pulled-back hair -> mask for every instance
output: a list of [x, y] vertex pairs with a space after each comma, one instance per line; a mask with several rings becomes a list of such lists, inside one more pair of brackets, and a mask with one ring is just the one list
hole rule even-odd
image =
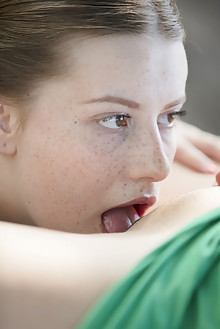
[[167, 39], [174, 40], [184, 39], [184, 31], [180, 21], [179, 13], [173, 0], [116, 0], [112, 1], [98, 0], [6, 0], [0, 0], [0, 97], [13, 98], [22, 99], [23, 95], [29, 91], [35, 82], [41, 79], [46, 79], [57, 75], [60, 68], [58, 49], [57, 45], [63, 40], [75, 37], [82, 34], [87, 35], [124, 34], [139, 34], [144, 32], [153, 36], [155, 32]]

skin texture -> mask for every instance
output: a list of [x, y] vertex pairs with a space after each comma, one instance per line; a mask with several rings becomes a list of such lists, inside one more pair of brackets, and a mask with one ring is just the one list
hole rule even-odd
[[[184, 101], [187, 66], [185, 52], [181, 42], [171, 42], [158, 38], [150, 39], [143, 35], [138, 36], [110, 36], [89, 38], [78, 42], [75, 52], [70, 41], [66, 46], [69, 55], [66, 63], [69, 69], [65, 76], [56, 80], [44, 82], [34, 93], [34, 99], [24, 111], [28, 113], [18, 132], [12, 124], [17, 120], [15, 111], [8, 106], [3, 107], [10, 115], [10, 133], [5, 134], [14, 146], [14, 152], [3, 154], [0, 161], [2, 170], [1, 183], [5, 188], [1, 206], [4, 219], [37, 226], [77, 233], [101, 233], [101, 214], [111, 208], [140, 197], [152, 195], [158, 197], [159, 182], [168, 175], [175, 151], [174, 129], [170, 126], [167, 115], [180, 109]], [[139, 104], [136, 108], [110, 102], [95, 102], [90, 100], [103, 97], [107, 95], [128, 99]], [[122, 118], [126, 125], [118, 129], [113, 119], [113, 128], [106, 125], [105, 119], [114, 115], [130, 115], [130, 119]]]
[[125, 233], [111, 234], [95, 234], [88, 235], [72, 234], [8, 223], [0, 222], [0, 247], [1, 253], [0, 294], [5, 297], [0, 299], [0, 314], [1, 324], [4, 329], [32, 329], [43, 328], [48, 329], [73, 328], [80, 320], [94, 303], [109, 287], [120, 279], [145, 256], [176, 233], [185, 226], [202, 214], [219, 206], [220, 191], [218, 186], [187, 193], [161, 206], [151, 214], [141, 220]]
[[[1, 212], [3, 219], [73, 232], [100, 233], [100, 214], [111, 207], [146, 194], [158, 194], [158, 181], [166, 177], [175, 152], [172, 129], [160, 124], [166, 105], [184, 95], [186, 75], [187, 71], [185, 54], [181, 43], [170, 43], [159, 39], [153, 41], [140, 37], [97, 38], [84, 41], [74, 54], [69, 43], [68, 74], [65, 78], [43, 83], [35, 93], [35, 101], [30, 102], [27, 109], [28, 114], [17, 133], [17, 119], [15, 110], [4, 104], [4, 109], [0, 114], [9, 129], [1, 129], [0, 161], [1, 169], [0, 181], [1, 185]], [[0, 296], [4, 296], [4, 300], [0, 298], [0, 318], [3, 329], [69, 328], [74, 326], [102, 293], [125, 274], [142, 258], [192, 220], [201, 214], [219, 205], [219, 187], [208, 190], [189, 194], [161, 207], [152, 214], [140, 221], [124, 234], [98, 234], [90, 235], [72, 234], [39, 228], [0, 222]], [[131, 125], [123, 130], [111, 132], [96, 122], [107, 112], [128, 113], [132, 115]], [[140, 110], [131, 110], [115, 104], [84, 104], [88, 99], [109, 94], [134, 100], [140, 103]], [[168, 112], [172, 111], [176, 108], [168, 108]], [[175, 187], [179, 189], [177, 179]]]
[[216, 173], [218, 166], [216, 166], [215, 161], [220, 163], [220, 137], [207, 132], [203, 131], [196, 127], [186, 123], [182, 122], [178, 122], [177, 137], [177, 151], [175, 155], [175, 160], [191, 168], [196, 171], [211, 174]]

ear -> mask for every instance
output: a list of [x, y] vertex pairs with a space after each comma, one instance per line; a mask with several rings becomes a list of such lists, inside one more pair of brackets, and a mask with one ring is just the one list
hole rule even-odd
[[0, 104], [0, 155], [7, 155], [12, 156], [16, 154], [17, 150], [16, 144], [16, 140], [15, 138], [17, 129], [16, 128], [16, 121], [11, 118], [15, 116], [15, 111], [8, 105], [6, 105]]

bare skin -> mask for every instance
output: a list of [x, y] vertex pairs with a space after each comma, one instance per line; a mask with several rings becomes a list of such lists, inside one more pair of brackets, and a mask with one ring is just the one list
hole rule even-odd
[[[18, 109], [3, 103], [0, 118], [0, 140], [4, 141], [0, 150], [0, 199], [1, 219], [8, 221], [75, 233], [102, 233], [104, 229], [111, 233], [122, 232], [129, 228], [131, 224], [125, 210], [123, 218], [110, 211], [130, 202], [135, 205], [141, 198], [147, 206], [150, 199], [157, 199], [159, 188], [159, 182], [167, 176], [176, 151], [174, 122], [185, 101], [185, 87], [188, 71], [185, 51], [181, 41], [172, 42], [159, 37], [151, 39], [144, 34], [136, 36], [125, 35], [88, 38], [81, 40], [75, 49], [73, 39], [68, 44], [68, 57], [67, 62], [68, 70], [62, 77], [42, 82], [31, 100], [30, 105], [21, 109], [28, 112], [24, 125], [19, 128], [13, 122], [19, 122]], [[133, 221], [139, 218], [133, 209], [125, 209], [131, 212]], [[8, 117], [6, 129], [1, 129]], [[104, 220], [102, 216], [107, 213]]]
[[[95, 302], [109, 287], [120, 279], [145, 256], [176, 233], [182, 228], [202, 214], [219, 206], [220, 191], [219, 187], [210, 187], [187, 193], [171, 201], [165, 203], [152, 213], [137, 223], [126, 233], [110, 234], [97, 234], [89, 235], [73, 234], [9, 223], [0, 223], [0, 247], [1, 253], [0, 294], [5, 298], [0, 300], [0, 316], [4, 329], [33, 329], [42, 328], [48, 329], [73, 328]], [[203, 175], [196, 182], [206, 187], [214, 178], [213, 174], [209, 176]], [[190, 183], [195, 173], [187, 169], [184, 174]], [[175, 165], [172, 173], [175, 177], [175, 171], [180, 169]], [[194, 188], [190, 185], [188, 191]], [[176, 193], [174, 187], [172, 192]]]
[[177, 146], [178, 144], [177, 151], [175, 156], [175, 160], [194, 170], [201, 172], [206, 173], [212, 174], [216, 172], [218, 165], [216, 167], [215, 161], [220, 162], [220, 137], [212, 134], [208, 132], [203, 131], [196, 127], [187, 123], [179, 121], [178, 123]]
[[[188, 194], [165, 204], [139, 222], [126, 233], [112, 234], [102, 234], [100, 217], [102, 213], [115, 206], [144, 195], [158, 195], [158, 182], [167, 177], [175, 152], [175, 145], [168, 115], [181, 108], [184, 99], [187, 67], [184, 49], [181, 43], [171, 44], [158, 39], [154, 46], [143, 38], [119, 37], [85, 42], [78, 49], [78, 75], [72, 73], [67, 79], [45, 83], [23, 129], [17, 132], [13, 124], [17, 120], [16, 111], [6, 104], [2, 105], [1, 117], [2, 123], [1, 138], [2, 142], [1, 157], [1, 215], [4, 220], [25, 224], [40, 226], [44, 228], [0, 222], [0, 297], [0, 326], [6, 329], [29, 329], [72, 328], [103, 293], [123, 276], [145, 256], [201, 214], [219, 205], [219, 187]], [[208, 176], [209, 182], [197, 181], [177, 167], [173, 181], [166, 180], [162, 188], [161, 204], [179, 194], [201, 187], [213, 185], [214, 175]], [[141, 102], [140, 111], [121, 108], [122, 104], [111, 104], [111, 108], [102, 102], [95, 105], [93, 101], [106, 93], [120, 96], [133, 97]], [[134, 111], [134, 124], [128, 125], [125, 120], [129, 111]], [[124, 128], [119, 130], [115, 120], [118, 116], [123, 117]], [[166, 79], [158, 80], [161, 72], [166, 73]], [[146, 50], [150, 51], [150, 63], [145, 57]], [[94, 58], [88, 63], [87, 53], [93, 54]], [[10, 114], [7, 130], [3, 125]], [[178, 100], [178, 107], [173, 108], [174, 100]], [[175, 221], [174, 215], [178, 212], [179, 221]], [[74, 86], [82, 86], [75, 89], [77, 95], [73, 95]], [[182, 176], [188, 184], [181, 184]], [[115, 135], [111, 135], [107, 129], [113, 130]], [[58, 232], [54, 230], [64, 230], [71, 233]], [[87, 235], [75, 233], [100, 233]]]

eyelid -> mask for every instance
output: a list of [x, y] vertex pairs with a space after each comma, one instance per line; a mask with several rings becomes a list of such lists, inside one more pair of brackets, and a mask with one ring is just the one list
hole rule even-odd
[[159, 114], [158, 118], [161, 117], [168, 115], [174, 114], [175, 115], [178, 117], [182, 117], [186, 115], [187, 113], [187, 111], [186, 110], [182, 110], [180, 107], [180, 109], [176, 110], [178, 109], [175, 109], [168, 111], [163, 112]]
[[129, 113], [119, 112], [105, 112], [107, 113], [103, 113], [97, 114], [91, 117], [93, 119], [99, 120], [109, 118], [115, 116], [125, 116], [129, 118], [131, 118], [131, 115], [127, 114]]
[[185, 110], [180, 110], [182, 109], [174, 111], [173, 111], [167, 114], [175, 114], [180, 117], [182, 117], [186, 115], [187, 113], [187, 111]]
[[169, 109], [169, 110], [164, 111], [159, 114], [160, 115], [166, 115], [172, 113], [177, 113], [182, 112], [182, 110], [183, 104], [182, 104], [180, 105], [179, 105]]
[[[158, 124], [165, 127], [170, 128], [172, 128], [174, 126], [175, 122], [178, 118], [179, 117], [185, 116], [186, 115], [186, 111], [184, 110], [175, 110], [177, 111], [173, 110], [175, 111], [169, 111], [162, 113], [158, 116]], [[171, 122], [170, 123], [168, 118], [170, 115], [173, 116], [173, 121]], [[163, 118], [166, 118], [167, 116], [168, 122], [167, 124], [163, 122], [162, 121]]]

